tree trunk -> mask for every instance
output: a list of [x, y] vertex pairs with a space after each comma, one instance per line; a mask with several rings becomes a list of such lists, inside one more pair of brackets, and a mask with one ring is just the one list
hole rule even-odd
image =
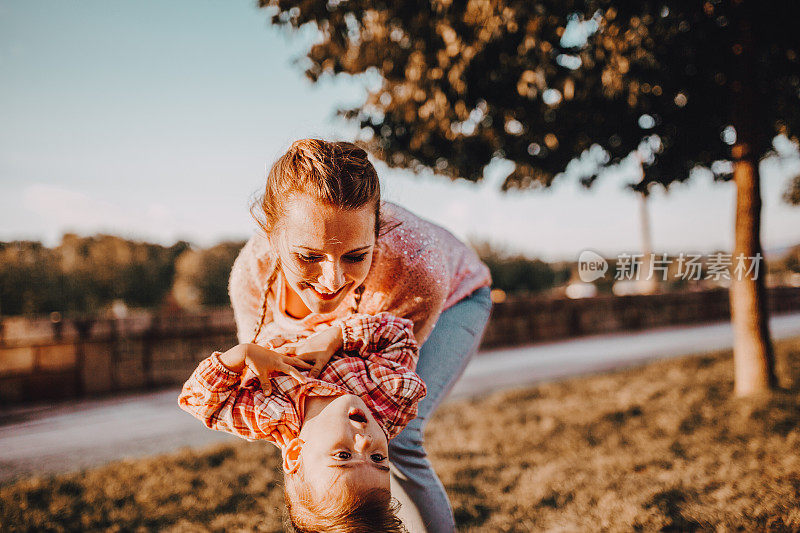
[[[748, 262], [753, 258], [763, 263], [760, 235], [761, 198], [758, 162], [768, 134], [763, 124], [762, 100], [755, 90], [758, 70], [756, 58], [756, 34], [752, 26], [758, 7], [758, 1], [737, 1], [731, 6], [736, 38], [731, 44], [732, 72], [731, 88], [732, 120], [737, 139], [732, 151], [734, 166], [734, 179], [737, 189], [735, 231], [735, 240], [732, 261], [734, 268], [741, 258]], [[777, 382], [774, 369], [774, 356], [769, 333], [764, 280], [766, 265], [760, 263], [758, 275], [737, 274], [735, 268], [731, 269], [730, 303], [734, 338], [734, 368], [735, 380], [734, 395], [747, 396], [766, 392], [775, 387]]]
[[[639, 272], [637, 278], [639, 287], [639, 291], [643, 294], [653, 294], [657, 292], [659, 287], [660, 277], [661, 273], [654, 273], [650, 276], [651, 265], [653, 257], [652, 238], [648, 205], [648, 193], [647, 192], [636, 193], [639, 197], [639, 223], [641, 230], [642, 245], [641, 250], [643, 256]], [[638, 163], [639, 174], [638, 178], [641, 183], [645, 180], [644, 166], [641, 155], [637, 149], [636, 156]]]
[[[734, 345], [735, 396], [746, 396], [765, 392], [775, 387], [777, 381], [774, 370], [774, 357], [768, 327], [764, 278], [766, 267], [762, 259], [757, 276], [745, 275], [737, 276], [732, 267], [730, 298]], [[760, 241], [760, 215], [761, 209], [760, 182], [758, 164], [753, 157], [745, 156], [735, 162], [734, 175], [737, 191], [735, 222], [735, 241], [732, 261], [734, 268], [739, 257], [750, 258], [763, 256]]]

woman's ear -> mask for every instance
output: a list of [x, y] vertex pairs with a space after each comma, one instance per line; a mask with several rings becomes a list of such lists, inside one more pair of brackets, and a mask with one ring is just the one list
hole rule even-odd
[[282, 466], [285, 474], [291, 474], [296, 472], [299, 467], [300, 461], [300, 454], [302, 450], [302, 447], [305, 443], [301, 438], [295, 437], [287, 443], [288, 444], [282, 448]]

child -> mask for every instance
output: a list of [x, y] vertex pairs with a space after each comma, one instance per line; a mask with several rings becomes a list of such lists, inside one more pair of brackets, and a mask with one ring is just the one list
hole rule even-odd
[[317, 378], [310, 375], [311, 365], [298, 357], [253, 344], [240, 344], [224, 353], [216, 352], [202, 362], [185, 384], [179, 399], [179, 406], [198, 418], [209, 428], [228, 432], [249, 440], [267, 439], [281, 449], [287, 507], [293, 523], [299, 531], [309, 531], [322, 525], [347, 524], [346, 530], [399, 530], [399, 520], [390, 512], [388, 442], [416, 417], [418, 403], [426, 394], [425, 384], [414, 371], [418, 355], [418, 347], [413, 332], [413, 322], [383, 312], [376, 315], [352, 314], [339, 321], [333, 331], [341, 335], [342, 349], [334, 354]]

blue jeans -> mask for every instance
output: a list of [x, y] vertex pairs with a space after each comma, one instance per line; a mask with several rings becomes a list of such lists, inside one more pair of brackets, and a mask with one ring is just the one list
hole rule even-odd
[[427, 387], [427, 395], [419, 404], [417, 417], [399, 434], [389, 442], [389, 457], [391, 464], [391, 488], [393, 496], [398, 499], [401, 505], [399, 516], [411, 533], [451, 533], [455, 531], [454, 517], [447, 495], [441, 482], [432, 468], [423, 446], [423, 434], [425, 425], [435, 410], [460, 377], [469, 361], [476, 352], [491, 311], [492, 304], [489, 287], [481, 287], [442, 313], [429, 336], [421, 347], [417, 371]]

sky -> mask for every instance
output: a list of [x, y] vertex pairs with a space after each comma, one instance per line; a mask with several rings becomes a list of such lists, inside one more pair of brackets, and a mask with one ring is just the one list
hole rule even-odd
[[[363, 102], [370, 79], [347, 77], [310, 83], [298, 62], [314, 39], [314, 31], [293, 32], [269, 25], [268, 13], [249, 0], [96, 1], [0, 0], [0, 241], [27, 239], [56, 245], [65, 231], [86, 235], [106, 233], [167, 244], [182, 238], [203, 247], [227, 239], [246, 239], [255, 229], [247, 206], [264, 183], [265, 171], [296, 139], [307, 137], [354, 140], [358, 128], [335, 117], [335, 110]], [[576, 260], [581, 250], [590, 249], [606, 255], [640, 251], [639, 198], [622, 187], [630, 178], [623, 170], [604, 177], [588, 192], [566, 175], [549, 189], [503, 193], [498, 188], [509, 168], [503, 161], [489, 166], [481, 184], [389, 168], [373, 159], [381, 179], [383, 196], [444, 227], [463, 240], [487, 240], [509, 251], [549, 260]], [[665, 193], [657, 190], [648, 201], [654, 251], [674, 253], [725, 250], [732, 248], [735, 193], [732, 183], [715, 184], [706, 176], [697, 176]], [[779, 199], [788, 179], [786, 172], [768, 165], [762, 167], [763, 222], [762, 241], [767, 250], [800, 243], [800, 208], [787, 205]]]

